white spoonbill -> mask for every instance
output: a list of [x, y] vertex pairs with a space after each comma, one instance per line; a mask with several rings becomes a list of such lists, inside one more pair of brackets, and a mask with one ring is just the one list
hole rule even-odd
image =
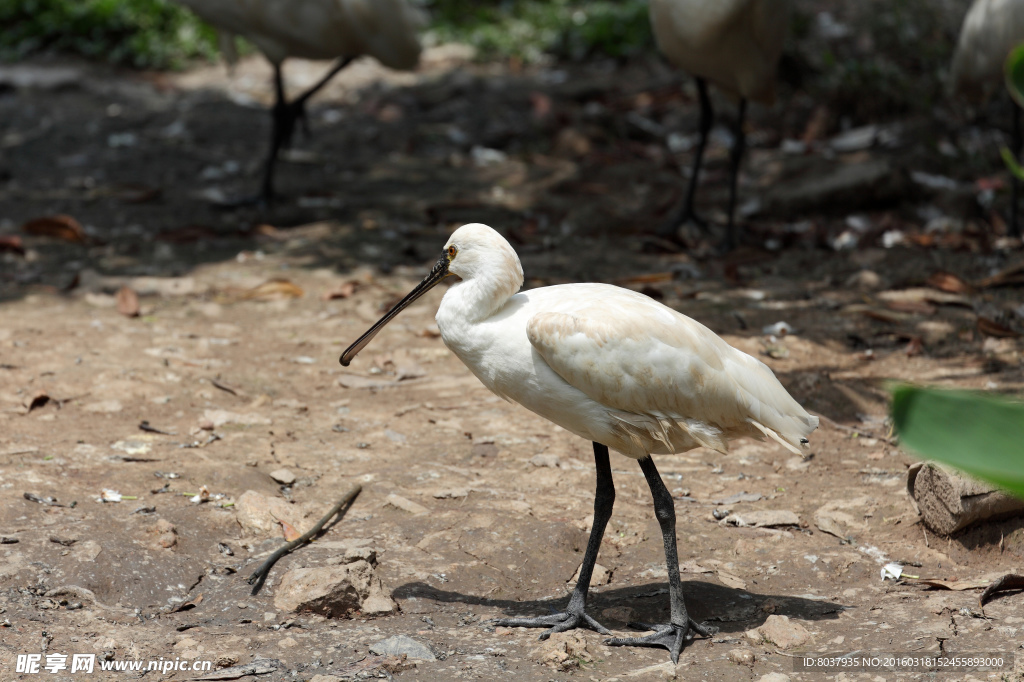
[[[1024, 0], [975, 0], [964, 19], [951, 67], [950, 82], [952, 93], [978, 103], [987, 102], [995, 92], [1004, 89], [1003, 65], [1011, 50], [1024, 41]], [[1010, 228], [1013, 235], [1020, 236], [1018, 212], [1019, 181], [1011, 173], [1011, 195]], [[1011, 100], [1013, 128], [1012, 135], [1012, 149], [1014, 154], [1019, 154], [1022, 144], [1020, 107]]]
[[647, 637], [609, 639], [608, 644], [666, 647], [675, 662], [685, 641], [697, 633], [709, 636], [715, 629], [690, 619], [683, 600], [676, 547], [674, 502], [649, 455], [681, 452], [703, 445], [725, 454], [730, 439], [737, 437], [771, 438], [796, 453], [818, 423], [786, 391], [766, 365], [733, 347], [699, 323], [639, 293], [606, 284], [567, 284], [518, 292], [524, 280], [518, 255], [500, 234], [484, 224], [469, 224], [455, 230], [428, 276], [343, 353], [339, 361], [346, 366], [392, 318], [450, 274], [461, 278], [444, 295], [436, 319], [443, 341], [490, 390], [593, 442], [597, 475], [594, 521], [577, 583], [565, 612], [534, 618], [500, 619], [501, 626], [550, 627], [541, 637], [580, 626], [612, 634], [584, 611], [590, 580], [615, 496], [609, 459], [609, 447], [637, 460], [652, 492], [656, 516], [662, 529], [669, 581], [671, 614], [669, 624], [642, 626], [655, 632]]
[[689, 221], [706, 228], [706, 223], [695, 214], [694, 198], [708, 135], [712, 127], [714, 114], [707, 89], [709, 81], [728, 94], [739, 99], [735, 141], [730, 154], [730, 187], [726, 246], [731, 249], [736, 244], [734, 218], [739, 168], [745, 148], [744, 123], [748, 99], [771, 106], [775, 98], [776, 72], [788, 27], [792, 0], [650, 0], [649, 12], [656, 43], [669, 62], [695, 77], [700, 103], [699, 139], [694, 155], [690, 180], [683, 200], [659, 230], [661, 236], [675, 238], [679, 227]]
[[[389, 68], [409, 71], [417, 65], [421, 48], [416, 30], [423, 24], [423, 15], [404, 0], [178, 0], [221, 31], [243, 36], [259, 48], [274, 67], [275, 104], [272, 110], [273, 122], [270, 150], [266, 161], [259, 200], [272, 201], [274, 170], [279, 150], [289, 144], [297, 122], [305, 117], [305, 102], [354, 59], [363, 55], [372, 56]], [[336, 63], [323, 78], [291, 102], [286, 99], [282, 75], [282, 64], [287, 57], [310, 59], [337, 59]]]

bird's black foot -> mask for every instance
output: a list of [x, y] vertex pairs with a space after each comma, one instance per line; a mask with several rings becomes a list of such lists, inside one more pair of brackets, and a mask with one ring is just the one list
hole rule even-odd
[[653, 630], [654, 634], [642, 637], [624, 638], [613, 638], [605, 640], [605, 644], [612, 646], [626, 646], [659, 647], [667, 649], [670, 653], [673, 663], [677, 663], [684, 644], [698, 634], [708, 637], [717, 632], [717, 628], [689, 619], [687, 626], [682, 626], [671, 623], [663, 624], [631, 623], [630, 626], [640, 629]]
[[610, 635], [610, 631], [583, 611], [576, 613], [565, 612], [555, 613], [550, 615], [531, 618], [516, 618], [494, 619], [488, 622], [497, 626], [510, 627], [546, 627], [551, 628], [539, 636], [540, 641], [548, 639], [550, 635], [577, 628], [588, 628], [601, 634]]

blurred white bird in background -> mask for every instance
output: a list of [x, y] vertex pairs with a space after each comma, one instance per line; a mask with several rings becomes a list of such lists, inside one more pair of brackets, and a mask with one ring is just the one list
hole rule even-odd
[[697, 216], [694, 207], [694, 198], [708, 135], [713, 125], [714, 114], [707, 89], [709, 82], [739, 101], [735, 140], [730, 156], [730, 187], [726, 247], [733, 248], [736, 243], [734, 220], [738, 173], [745, 147], [744, 124], [748, 99], [771, 106], [774, 102], [777, 69], [789, 23], [792, 0], [650, 0], [649, 12], [655, 39], [660, 50], [672, 65], [695, 77], [700, 103], [699, 139], [694, 156], [689, 184], [683, 200], [657, 232], [661, 236], [676, 239], [679, 228], [690, 221], [705, 229], [707, 224]]
[[[276, 100], [272, 110], [273, 124], [270, 148], [265, 165], [259, 200], [269, 202], [273, 199], [274, 172], [279, 150], [290, 143], [297, 121], [304, 119], [306, 101], [329, 82], [331, 78], [357, 57], [370, 55], [391, 69], [410, 70], [416, 68], [421, 50], [417, 32], [425, 22], [422, 13], [404, 0], [178, 0], [222, 32], [242, 36], [255, 45], [273, 65]], [[291, 102], [286, 99], [281, 66], [287, 57], [318, 60], [337, 59], [336, 63], [321, 80]]]
[[[1011, 50], [1024, 41], [1024, 0], [975, 0], [968, 11], [962, 25], [951, 68], [950, 83], [952, 93], [976, 104], [985, 104], [996, 93], [1005, 89], [1004, 64]], [[1021, 235], [1018, 214], [1019, 182], [1011, 173], [1011, 195], [1010, 228], [1012, 236]], [[1012, 151], [1016, 156], [1021, 152], [1022, 140], [1020, 106], [1010, 99], [1012, 110]]]
[[339, 360], [346, 366], [393, 317], [449, 275], [461, 278], [446, 293], [435, 317], [444, 343], [493, 393], [528, 409], [575, 434], [593, 442], [597, 475], [593, 525], [576, 586], [565, 612], [533, 618], [501, 619], [500, 625], [550, 628], [542, 637], [580, 626], [611, 634], [585, 611], [589, 584], [615, 496], [608, 447], [637, 460], [651, 490], [663, 538], [669, 582], [671, 614], [669, 624], [636, 624], [655, 633], [646, 637], [609, 639], [608, 644], [665, 647], [676, 662], [684, 643], [696, 633], [708, 636], [715, 630], [690, 619], [683, 600], [676, 543], [674, 502], [649, 455], [683, 452], [700, 446], [727, 453], [729, 440], [737, 437], [770, 438], [797, 454], [818, 424], [790, 395], [765, 364], [727, 344], [707, 327], [640, 293], [605, 284], [571, 284], [552, 286], [517, 293], [525, 280], [518, 256], [504, 237], [484, 224], [463, 225], [450, 236], [442, 255], [424, 280], [344, 352]]

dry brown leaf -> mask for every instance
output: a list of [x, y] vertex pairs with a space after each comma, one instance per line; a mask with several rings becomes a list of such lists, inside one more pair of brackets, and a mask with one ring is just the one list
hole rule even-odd
[[914, 336], [910, 340], [905, 348], [905, 352], [909, 358], [919, 355], [923, 352], [923, 342], [922, 338], [918, 336]]
[[288, 280], [284, 279], [271, 279], [251, 289], [241, 292], [238, 297], [239, 300], [272, 301], [293, 298], [299, 298], [303, 296], [305, 292], [302, 288]]
[[112, 197], [124, 203], [133, 204], [147, 203], [155, 200], [161, 196], [161, 189], [138, 183], [122, 183], [110, 187], [109, 192]]
[[977, 286], [981, 288], [986, 288], [1024, 284], [1024, 262], [1007, 267], [993, 276], [984, 279], [977, 282]]
[[342, 299], [351, 297], [355, 293], [359, 286], [359, 282], [355, 280], [350, 280], [323, 293], [321, 298], [325, 300]]
[[979, 599], [979, 603], [982, 609], [988, 599], [998, 592], [1019, 589], [1024, 589], [1024, 575], [1012, 574], [1008, 574], [1003, 576], [998, 580], [987, 587], [981, 595]]
[[947, 580], [935, 578], [924, 578], [912, 579], [904, 575], [903, 578], [911, 580], [916, 584], [921, 584], [940, 589], [945, 589], [955, 591], [962, 591], [986, 587], [991, 581], [986, 579], [968, 580]]
[[259, 224], [254, 227], [250, 233], [251, 236], [264, 237], [278, 241], [282, 241], [288, 238], [287, 236], [271, 224]]
[[36, 236], [50, 237], [74, 243], [85, 244], [89, 239], [80, 223], [73, 217], [63, 214], [37, 218], [24, 223], [21, 228], [24, 233]]
[[931, 315], [936, 312], [936, 307], [924, 301], [898, 300], [888, 301], [886, 305], [890, 309], [899, 312], [903, 312], [913, 314], [920, 314]]
[[25, 252], [21, 238], [15, 235], [0, 235], [0, 253], [10, 251], [23, 256]]
[[977, 319], [977, 327], [980, 332], [985, 335], [1000, 338], [1018, 338], [1022, 336], [1020, 333], [995, 321], [988, 318], [979, 316]]
[[298, 539], [302, 534], [296, 528], [286, 521], [282, 519], [278, 519], [278, 522], [281, 526], [284, 539], [288, 542]]
[[951, 273], [944, 271], [937, 271], [928, 278], [926, 283], [930, 286], [944, 292], [956, 294], [974, 294], [975, 288], [959, 277]]
[[123, 286], [117, 291], [116, 298], [117, 309], [119, 313], [128, 317], [137, 317], [140, 313], [140, 308], [139, 299], [137, 293], [128, 286]]
[[193, 599], [180, 604], [171, 610], [171, 613], [180, 612], [194, 608], [200, 604], [203, 600], [204, 595], [201, 593]]

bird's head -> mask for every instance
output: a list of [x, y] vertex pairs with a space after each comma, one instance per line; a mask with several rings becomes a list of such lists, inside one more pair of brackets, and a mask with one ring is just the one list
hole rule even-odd
[[340, 362], [343, 366], [348, 366], [352, 360], [376, 335], [391, 319], [447, 277], [454, 275], [467, 282], [485, 282], [493, 299], [503, 301], [518, 291], [524, 280], [522, 267], [516, 253], [506, 239], [490, 227], [482, 224], [468, 224], [459, 228], [451, 235], [438, 260], [424, 279], [341, 355]]

